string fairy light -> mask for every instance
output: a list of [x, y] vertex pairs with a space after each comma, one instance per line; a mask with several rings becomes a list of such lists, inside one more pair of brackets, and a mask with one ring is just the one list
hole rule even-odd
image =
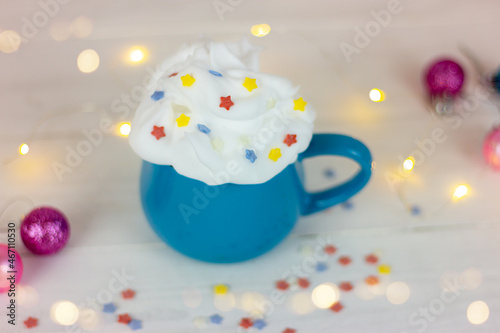
[[381, 102], [385, 100], [385, 95], [384, 91], [380, 89], [375, 88], [371, 90], [369, 94], [370, 99], [374, 102]]

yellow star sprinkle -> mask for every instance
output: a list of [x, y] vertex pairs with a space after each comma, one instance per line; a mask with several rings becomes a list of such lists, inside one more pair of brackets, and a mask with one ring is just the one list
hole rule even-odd
[[229, 287], [226, 285], [222, 284], [218, 284], [213, 287], [213, 290], [214, 294], [219, 295], [224, 295], [228, 293]]
[[183, 86], [190, 86], [196, 81], [191, 75], [187, 74], [186, 75], [181, 77], [182, 82]]
[[244, 82], [243, 85], [246, 89], [250, 92], [258, 87], [256, 83], [256, 79], [253, 79], [246, 77]]
[[176, 120], [178, 128], [179, 127], [184, 127], [188, 125], [190, 120], [190, 117], [186, 116], [185, 114], [181, 114]]
[[301, 97], [296, 100], [294, 100], [294, 110], [298, 110], [303, 111], [305, 110], [305, 106], [307, 105], [307, 102], [302, 99], [304, 98]]
[[269, 154], [269, 158], [275, 162], [282, 156], [280, 148], [274, 148], [273, 150], [272, 148]]
[[378, 272], [381, 274], [386, 274], [384, 275], [390, 274], [391, 270], [391, 268], [390, 266], [386, 264], [383, 264], [378, 266]]

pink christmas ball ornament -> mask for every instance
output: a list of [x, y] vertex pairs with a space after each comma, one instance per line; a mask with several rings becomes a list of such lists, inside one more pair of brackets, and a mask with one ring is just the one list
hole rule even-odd
[[463, 83], [464, 85], [465, 75], [463, 69], [457, 62], [448, 59], [444, 59], [432, 63], [428, 68], [426, 72], [426, 87], [432, 98], [438, 97], [453, 98], [459, 95], [462, 89]]
[[24, 268], [22, 260], [20, 255], [15, 249], [11, 248], [10, 251], [8, 246], [4, 244], [0, 244], [0, 293], [4, 293], [11, 289], [12, 285], [18, 284], [22, 277]]
[[41, 207], [33, 210], [25, 217], [21, 225], [20, 233], [24, 244], [32, 253], [39, 255], [48, 255], [53, 254], [59, 251], [65, 246], [69, 239], [70, 235], [70, 227], [65, 216], [61, 212], [56, 209], [48, 207]]
[[483, 155], [487, 163], [495, 169], [500, 170], [500, 127], [496, 127], [487, 135], [484, 141], [483, 146]]

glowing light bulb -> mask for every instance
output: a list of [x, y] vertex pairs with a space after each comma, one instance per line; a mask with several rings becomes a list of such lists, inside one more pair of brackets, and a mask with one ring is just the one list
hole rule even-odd
[[132, 62], [141, 62], [144, 58], [144, 52], [139, 48], [135, 48], [131, 50], [130, 53], [129, 57]]
[[77, 322], [79, 315], [79, 311], [77, 306], [73, 303], [69, 301], [58, 301], [51, 307], [50, 314], [51, 319], [56, 323], [60, 325], [66, 326], [70, 326]]
[[24, 143], [21, 146], [20, 144], [19, 151], [20, 155], [25, 155], [29, 152], [30, 148], [29, 148], [28, 144]]
[[476, 325], [480, 325], [484, 323], [488, 319], [489, 315], [489, 308], [487, 304], [485, 302], [481, 301], [476, 301], [472, 303], [468, 306], [467, 313], [467, 317], [470, 323]]
[[89, 49], [82, 51], [79, 55], [77, 60], [77, 64], [80, 71], [84, 73], [90, 73], [95, 71], [99, 66], [100, 60], [99, 61], [99, 56], [97, 52], [91, 49]]
[[464, 197], [468, 194], [468, 186], [466, 185], [459, 185], [455, 190], [453, 196], [454, 199], [456, 200], [460, 199]]
[[414, 158], [411, 156], [410, 156], [403, 162], [403, 166], [404, 170], [409, 172], [410, 171], [414, 168]]
[[312, 300], [315, 306], [319, 308], [324, 309], [328, 308], [334, 304], [334, 303], [338, 302], [340, 294], [338, 287], [336, 285], [329, 283], [323, 283], [314, 288], [312, 294]]
[[120, 123], [119, 129], [120, 135], [124, 136], [128, 136], [130, 134], [131, 128], [131, 124], [129, 123], [122, 123], [121, 125]]
[[380, 102], [384, 101], [385, 97], [385, 95], [383, 91], [379, 89], [375, 88], [371, 90], [369, 94], [370, 99], [375, 102]]
[[21, 44], [21, 38], [18, 33], [12, 30], [7, 30], [0, 33], [0, 51], [4, 52], [5, 53], [12, 53], [16, 51], [17, 51]]
[[251, 34], [257, 37], [263, 37], [269, 34], [271, 29], [271, 27], [267, 24], [259, 24], [257, 25], [253, 25], [251, 28]]
[[403, 282], [402, 282], [397, 281], [392, 283], [387, 287], [386, 294], [387, 298], [392, 304], [396, 304], [397, 305], [405, 303], [408, 299], [410, 295], [410, 290], [408, 286], [408, 285]]

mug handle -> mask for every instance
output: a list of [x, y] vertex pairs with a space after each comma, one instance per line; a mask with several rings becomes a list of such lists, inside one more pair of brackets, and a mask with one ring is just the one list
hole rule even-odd
[[301, 214], [308, 215], [320, 211], [337, 204], [344, 202], [362, 189], [369, 181], [371, 174], [371, 170], [372, 158], [369, 150], [363, 143], [351, 137], [338, 134], [314, 134], [308, 148], [297, 157], [299, 162], [306, 158], [310, 158], [321, 155], [332, 155], [350, 158], [359, 164], [360, 168], [359, 172], [350, 179], [343, 183], [335, 187], [320, 192], [310, 193], [304, 190], [304, 199]]

